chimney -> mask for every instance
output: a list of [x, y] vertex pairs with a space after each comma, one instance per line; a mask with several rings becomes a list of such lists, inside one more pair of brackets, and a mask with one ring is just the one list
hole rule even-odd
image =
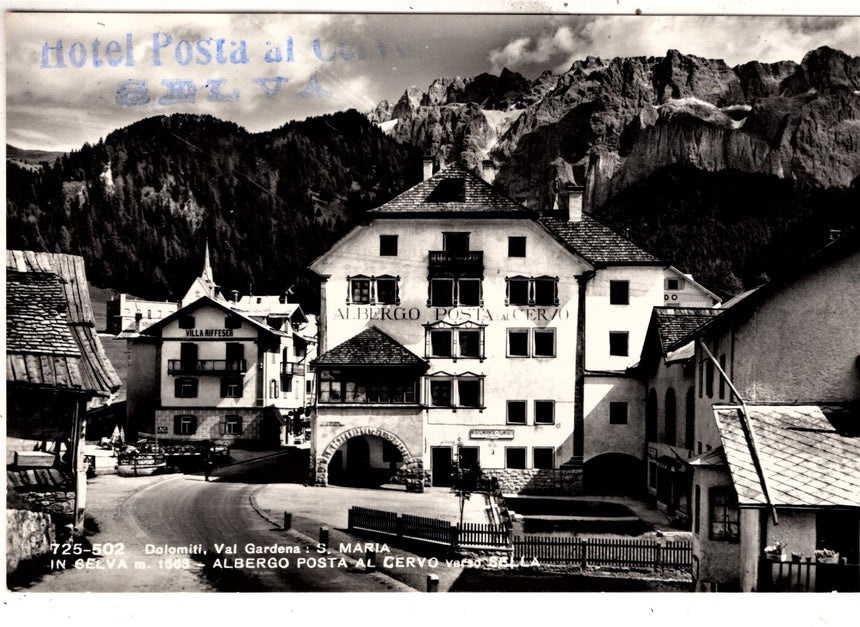
[[231, 293], [231, 302], [235, 302], [234, 303], [238, 301], [239, 294], [238, 290], [233, 289], [235, 290], [231, 290], [230, 295]]
[[423, 161], [423, 181], [429, 179], [433, 174], [433, 158], [430, 156], [424, 156]]
[[493, 160], [489, 159], [482, 160], [482, 176], [485, 181], [490, 184], [493, 184], [496, 174], [496, 169]]
[[564, 191], [567, 198], [568, 214], [568, 222], [581, 222], [583, 214], [583, 201], [584, 187], [569, 183], [564, 186]]

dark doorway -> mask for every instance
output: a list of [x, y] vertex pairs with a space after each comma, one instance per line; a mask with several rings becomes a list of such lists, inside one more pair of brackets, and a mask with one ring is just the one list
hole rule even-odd
[[[857, 564], [860, 558], [860, 512], [847, 510], [823, 510], [816, 513], [816, 549], [828, 549], [838, 552], [840, 559], [844, 559], [846, 564]], [[850, 568], [827, 564], [819, 564], [816, 569], [816, 591], [857, 591], [859, 570], [855, 567]]]
[[452, 447], [431, 447], [432, 479], [432, 485], [435, 487], [451, 487], [452, 483], [451, 479], [453, 467], [452, 464]]
[[586, 493], [594, 495], [618, 495], [641, 496], [644, 487], [642, 480], [644, 473], [643, 462], [634, 457], [618, 453], [607, 453], [593, 458], [585, 462], [583, 470], [583, 486]]
[[368, 480], [368, 474], [370, 470], [370, 449], [367, 440], [363, 437], [354, 437], [347, 442], [346, 452], [347, 456], [346, 465], [347, 476], [350, 478], [350, 482], [355, 485], [364, 485]]

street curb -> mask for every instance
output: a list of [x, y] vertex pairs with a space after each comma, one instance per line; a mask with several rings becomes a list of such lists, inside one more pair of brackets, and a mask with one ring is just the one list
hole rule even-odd
[[[385, 583], [400, 591], [409, 592], [418, 592], [418, 590], [401, 581], [377, 566], [376, 570], [373, 574], [379, 577], [385, 578]], [[262, 518], [268, 522], [282, 529], [282, 521], [275, 520], [266, 513], [266, 510], [262, 509], [257, 502], [256, 495], [267, 486], [263, 485], [252, 492], [249, 496], [249, 502], [256, 513]], [[314, 539], [301, 532], [291, 529], [284, 532], [296, 539], [311, 546], [315, 546], [319, 543]], [[350, 567], [354, 568], [358, 568], [358, 561], [349, 555], [329, 548], [331, 552], [338, 555], [345, 560]]]

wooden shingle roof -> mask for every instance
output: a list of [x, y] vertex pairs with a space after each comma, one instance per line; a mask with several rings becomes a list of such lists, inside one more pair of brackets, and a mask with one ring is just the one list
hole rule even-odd
[[417, 367], [425, 368], [429, 365], [422, 359], [376, 327], [372, 326], [323, 354], [316, 361], [317, 366], [384, 366]]
[[662, 261], [587, 214], [583, 214], [580, 220], [571, 222], [556, 212], [545, 212], [540, 215], [538, 222], [564, 246], [590, 263], [596, 266], [621, 265], [663, 265]]
[[488, 183], [457, 164], [451, 164], [442, 169], [433, 176], [409, 189], [377, 208], [368, 211], [369, 215], [384, 215], [388, 217], [399, 214], [407, 214], [409, 218], [419, 215], [479, 214], [484, 216], [501, 215], [508, 217], [531, 217], [531, 213], [528, 209], [497, 191]]
[[[121, 387], [121, 381], [105, 353], [95, 328], [95, 319], [91, 306], [83, 258], [78, 256], [27, 251], [7, 251], [7, 301], [17, 303], [12, 311], [7, 310], [7, 332], [12, 341], [6, 345], [7, 383], [66, 389], [74, 388], [99, 396], [109, 396]], [[44, 290], [44, 294], [35, 294], [39, 290]]]
[[[754, 435], [770, 498], [774, 505], [819, 507], [838, 506], [860, 507], [860, 438], [839, 431], [818, 406], [769, 406], [747, 405], [750, 425]], [[716, 406], [714, 412], [726, 458], [741, 505], [765, 505], [765, 500], [741, 424], [740, 408], [736, 406]]]
[[697, 307], [655, 307], [653, 314], [656, 322], [658, 335], [664, 355], [668, 353], [671, 347], [721, 313], [720, 309]]

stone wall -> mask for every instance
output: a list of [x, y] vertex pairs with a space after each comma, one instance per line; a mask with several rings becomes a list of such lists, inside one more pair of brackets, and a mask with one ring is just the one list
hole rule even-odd
[[484, 476], [497, 478], [501, 491], [505, 493], [524, 494], [539, 494], [564, 496], [582, 494], [582, 469], [482, 469]]
[[49, 513], [14, 509], [6, 509], [6, 556], [7, 574], [14, 572], [22, 562], [44, 557], [50, 554], [51, 546], [56, 540], [55, 528]]
[[61, 515], [72, 518], [74, 513], [75, 491], [61, 491], [32, 491], [16, 493], [17, 502], [23, 507], [29, 508], [36, 512], [45, 512], [49, 514]]

